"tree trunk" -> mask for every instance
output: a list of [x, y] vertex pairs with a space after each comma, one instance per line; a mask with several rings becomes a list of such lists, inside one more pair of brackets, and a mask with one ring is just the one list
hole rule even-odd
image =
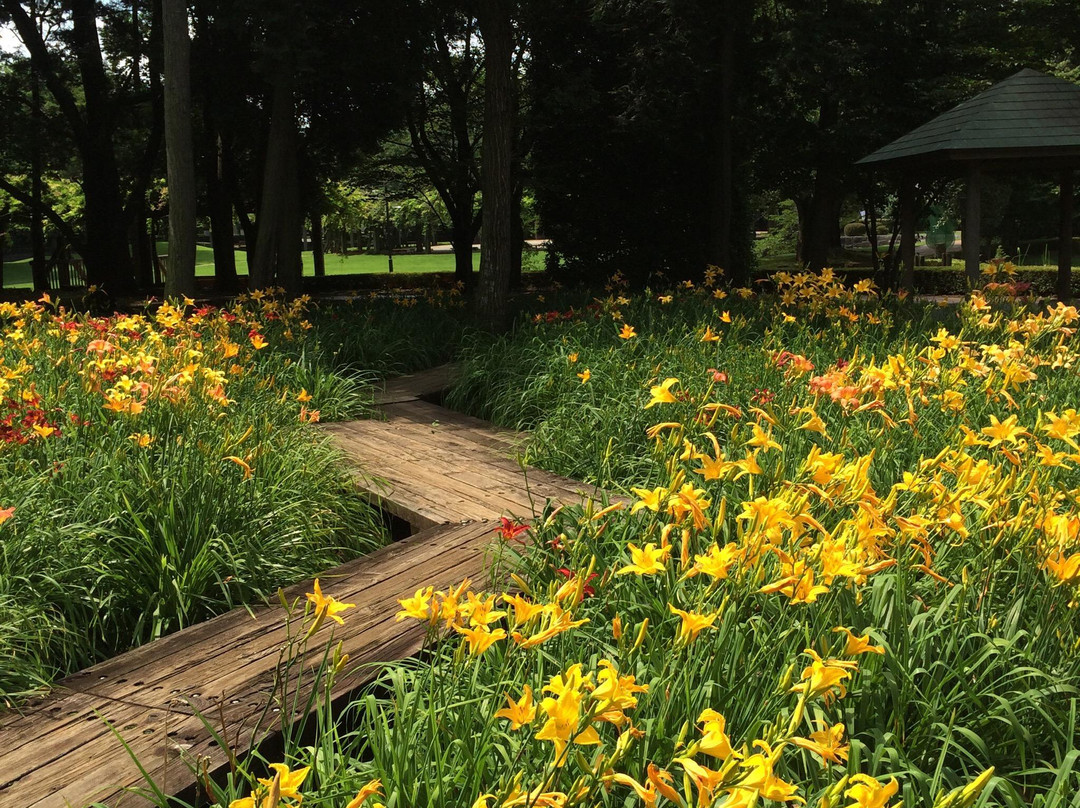
[[[158, 273], [154, 248], [150, 243], [151, 237], [148, 227], [149, 209], [147, 194], [151, 179], [157, 176], [159, 155], [164, 139], [165, 120], [164, 89], [161, 76], [164, 71], [164, 54], [162, 8], [160, 3], [151, 3], [150, 47], [148, 51], [149, 75], [149, 90], [151, 102], [151, 126], [128, 193], [125, 208], [129, 229], [129, 240], [132, 246], [135, 279], [140, 288], [146, 289], [155, 282]], [[132, 59], [133, 63], [142, 61], [141, 41], [135, 44]], [[139, 4], [133, 1], [133, 16], [137, 17]], [[141, 75], [136, 75], [137, 79], [141, 87]], [[133, 67], [133, 73], [138, 74], [138, 70]]]
[[250, 288], [255, 289], [266, 288], [277, 283], [291, 295], [299, 294], [301, 279], [301, 222], [298, 197], [299, 191], [297, 171], [297, 126], [295, 116], [295, 78], [290, 69], [279, 69], [274, 82], [270, 126], [262, 185], [263, 191], [257, 219], [258, 234], [250, 270]]
[[455, 279], [471, 289], [473, 282], [473, 242], [475, 233], [471, 213], [466, 222], [454, 221], [451, 235], [455, 261]]
[[109, 295], [129, 291], [134, 284], [119, 173], [113, 139], [114, 125], [113, 102], [108, 78], [105, 71], [98, 31], [97, 5], [95, 0], [71, 0], [72, 18], [71, 41], [82, 83], [85, 107], [85, 126], [79, 144], [83, 167], [83, 188], [85, 199], [85, 223], [86, 243], [83, 256], [88, 284], [101, 286]]
[[318, 277], [324, 277], [326, 272], [322, 215], [318, 210], [313, 210], [310, 215], [311, 231], [311, 244], [313, 255], [314, 276]]
[[872, 268], [873, 275], [877, 278], [880, 285], [884, 288], [892, 288], [892, 279], [883, 273], [878, 246], [877, 227], [878, 218], [872, 184], [865, 195], [865, 209], [864, 224], [871, 250]]
[[981, 276], [980, 270], [981, 242], [981, 206], [982, 172], [978, 163], [971, 163], [968, 169], [966, 191], [965, 214], [963, 222], [962, 245], [969, 288], [974, 289], [979, 287]]
[[829, 264], [829, 252], [838, 239], [841, 202], [839, 195], [830, 188], [826, 188], [828, 181], [820, 177], [816, 183], [815, 193], [810, 197], [797, 200], [796, 204], [799, 214], [799, 239], [800, 249], [798, 257], [799, 263], [813, 271], [819, 271]]
[[905, 177], [902, 181], [900, 192], [899, 207], [900, 245], [902, 270], [902, 288], [909, 293], [913, 294], [915, 290], [915, 265], [916, 255], [915, 238], [916, 218], [915, 181], [909, 177]]
[[[31, 271], [35, 293], [43, 293], [49, 289], [49, 276], [47, 265], [46, 243], [43, 218], [41, 214], [44, 191], [42, 138], [43, 140], [41, 86], [40, 77], [37, 68], [31, 64], [31, 112], [34, 136], [31, 146], [32, 195], [33, 201], [30, 211], [30, 233], [32, 254]], [[31, 9], [36, 22], [36, 3], [31, 3]]]
[[223, 142], [221, 136], [210, 133], [208, 137], [210, 144], [206, 151], [207, 198], [210, 218], [212, 243], [215, 269], [215, 288], [221, 292], [234, 292], [238, 287], [233, 231], [233, 213], [225, 173], [226, 167]]
[[150, 213], [149, 208], [144, 198], [136, 207], [130, 219], [130, 237], [133, 247], [133, 257], [136, 279], [140, 288], [145, 289], [154, 284], [154, 266], [155, 256], [148, 224]]
[[9, 218], [9, 211], [6, 206], [0, 209], [0, 289], [3, 289], [5, 281], [5, 244], [7, 237], [7, 229]]
[[513, 232], [512, 221], [513, 201], [514, 80], [512, 72], [513, 30], [510, 15], [510, 0], [481, 0], [478, 20], [485, 47], [485, 101], [482, 173], [483, 216], [480, 269], [475, 300], [476, 310], [486, 316], [491, 329], [499, 333], [510, 327], [509, 293], [512, 266]]
[[733, 117], [734, 27], [727, 24], [721, 36], [721, 50], [718, 71], [714, 79], [712, 114], [708, 119], [707, 140], [710, 144], [709, 215], [707, 230], [706, 258], [708, 262], [731, 272], [731, 247], [733, 212], [732, 207], [734, 186], [733, 175]]
[[520, 182], [515, 183], [512, 199], [511, 228], [512, 249], [510, 256], [510, 289], [520, 289], [522, 285], [522, 268], [524, 244], [524, 230], [521, 215], [523, 188]]
[[189, 21], [186, 0], [162, 0], [162, 15], [164, 50], [164, 103], [169, 204], [169, 247], [165, 291], [166, 298], [193, 297], [195, 293], [196, 211], [194, 153], [191, 122], [190, 55]]

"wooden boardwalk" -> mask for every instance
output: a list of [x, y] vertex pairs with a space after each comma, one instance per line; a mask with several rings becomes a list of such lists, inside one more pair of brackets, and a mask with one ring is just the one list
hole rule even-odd
[[[146, 787], [143, 777], [107, 723], [123, 736], [162, 792], [176, 794], [196, 784], [188, 763], [204, 758], [211, 773], [227, 764], [227, 753], [216, 745], [198, 713], [205, 715], [236, 751], [274, 734], [282, 706], [273, 699], [280, 651], [287, 637], [281, 608], [240, 609], [136, 649], [63, 680], [48, 698], [26, 707], [21, 714], [0, 714], [0, 808], [79, 808], [95, 801], [117, 808], [147, 804], [129, 789]], [[350, 673], [337, 682], [334, 697], [346, 695], [376, 676], [379, 663], [414, 655], [423, 641], [423, 628], [412, 621], [394, 622], [398, 599], [428, 584], [442, 587], [484, 574], [498, 516], [528, 519], [550, 500], [568, 503], [595, 496], [595, 489], [536, 469], [523, 470], [512, 456], [521, 436], [421, 400], [446, 386], [449, 372], [444, 368], [391, 382], [377, 399], [386, 419], [327, 425], [326, 430], [354, 464], [361, 492], [421, 532], [321, 575], [324, 592], [358, 607], [346, 613], [346, 625], [334, 633], [351, 656]], [[287, 590], [290, 600], [312, 589], [310, 580]], [[307, 668], [318, 661], [313, 650]], [[310, 675], [301, 687], [311, 689]]]

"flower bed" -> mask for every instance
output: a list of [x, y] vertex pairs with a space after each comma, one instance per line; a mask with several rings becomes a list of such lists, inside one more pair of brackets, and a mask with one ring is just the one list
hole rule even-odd
[[[304, 806], [698, 806], [807, 805], [851, 808], [1072, 805], [1080, 788], [1077, 711], [1080, 680], [1080, 515], [1077, 508], [1080, 423], [1075, 309], [1064, 306], [1026, 308], [974, 294], [961, 308], [916, 307], [839, 286], [828, 277], [791, 276], [767, 299], [707, 287], [640, 296], [614, 293], [590, 307], [558, 312], [495, 344], [473, 343], [456, 400], [510, 425], [535, 428], [528, 455], [544, 466], [625, 489], [635, 497], [630, 508], [564, 509], [545, 513], [526, 536], [504, 525], [502, 564], [492, 580], [403, 593], [400, 619], [424, 621], [432, 641], [429, 655], [388, 668], [376, 690], [354, 702], [337, 730], [327, 718], [315, 747], [286, 744], [287, 763], [301, 769]], [[298, 805], [295, 771], [248, 759], [217, 796], [221, 803]]]
[[45, 685], [55, 677], [209, 616], [258, 599], [275, 588], [372, 549], [385, 541], [379, 517], [356, 497], [338, 457], [310, 424], [362, 413], [369, 398], [364, 385], [323, 365], [305, 339], [312, 327], [304, 299], [288, 305], [258, 293], [227, 309], [164, 304], [139, 314], [93, 317], [77, 315], [43, 301], [0, 308], [0, 703]]

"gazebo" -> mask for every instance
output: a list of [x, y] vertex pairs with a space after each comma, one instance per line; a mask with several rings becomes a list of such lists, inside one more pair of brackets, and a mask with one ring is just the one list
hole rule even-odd
[[967, 274], [974, 284], [980, 276], [980, 222], [982, 177], [989, 173], [1036, 172], [1055, 175], [1061, 183], [1057, 291], [1062, 299], [1070, 296], [1072, 254], [1074, 173], [1080, 166], [1080, 85], [1026, 68], [858, 161], [857, 165], [895, 170], [900, 178], [901, 256], [904, 288], [913, 288], [915, 255], [916, 181], [927, 176], [966, 176], [967, 191], [962, 234], [962, 246]]

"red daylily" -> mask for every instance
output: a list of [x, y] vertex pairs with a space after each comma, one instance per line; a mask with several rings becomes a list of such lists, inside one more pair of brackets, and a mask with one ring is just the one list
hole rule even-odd
[[501, 526], [494, 530], [504, 539], [524, 544], [526, 540], [517, 538], [529, 530], [529, 525], [517, 523], [506, 517], [500, 517]]

